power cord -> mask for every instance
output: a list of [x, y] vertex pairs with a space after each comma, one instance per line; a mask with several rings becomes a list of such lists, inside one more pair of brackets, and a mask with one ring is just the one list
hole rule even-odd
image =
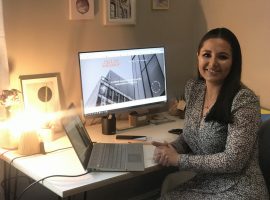
[[19, 195], [17, 199], [16, 197], [16, 200], [20, 200], [25, 193], [27, 191], [36, 184], [40, 182], [45, 180], [46, 179], [53, 177], [78, 177], [83, 176], [89, 173], [88, 171], [82, 174], [76, 175], [53, 175], [45, 177], [34, 182], [24, 189], [20, 195]]
[[[39, 153], [35, 153], [35, 154], [20, 156], [16, 157], [11, 160], [9, 164], [10, 164], [10, 167], [14, 161], [15, 160], [19, 158], [28, 157], [35, 155], [41, 154]], [[47, 152], [44, 153], [47, 154], [55, 152], [62, 150], [69, 149], [70, 148], [74, 148], [70, 146], [71, 147], [67, 147], [54, 150]]]
[[46, 154], [56, 152], [62, 150], [73, 148], [72, 146], [68, 146], [70, 147], [66, 147], [54, 150], [47, 152], [44, 153]]
[[[8, 172], [8, 179], [6, 180], [1, 181], [4, 182], [8, 183], [7, 186], [7, 191], [10, 191], [10, 185], [9, 181], [12, 179], [11, 174], [11, 170], [12, 164], [14, 161], [15, 160], [20, 158], [29, 157], [31, 156], [41, 154], [39, 153], [35, 153], [35, 154], [20, 156], [14, 158], [10, 161], [8, 170], [7, 174]], [[70, 146], [68, 147], [66, 147], [54, 150], [47, 152], [44, 153], [47, 154], [55, 152], [62, 150], [68, 149], [73, 147]], [[0, 155], [6, 154], [4, 153], [9, 152], [7, 151], [3, 153]]]
[[6, 150], [6, 151], [0, 154], [0, 158], [1, 157], [8, 152], [10, 152], [10, 150]]
[[[20, 158], [29, 157], [31, 156], [41, 154], [39, 153], [35, 153], [35, 154], [20, 156], [16, 157], [11, 160], [9, 164], [8, 177], [12, 176], [11, 175], [11, 168], [12, 164], [14, 161], [15, 160]], [[73, 147], [64, 147], [66, 148], [62, 148], [51, 151], [50, 152], [46, 152], [46, 154], [51, 153], [58, 151], [68, 149]]]

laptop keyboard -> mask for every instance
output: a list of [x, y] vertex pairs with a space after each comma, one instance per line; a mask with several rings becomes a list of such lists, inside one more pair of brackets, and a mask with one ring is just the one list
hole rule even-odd
[[127, 145], [111, 144], [99, 144], [98, 146], [99, 150], [98, 151], [100, 152], [96, 158], [94, 159], [98, 162], [97, 166], [101, 168], [121, 169], [125, 168], [126, 158]]

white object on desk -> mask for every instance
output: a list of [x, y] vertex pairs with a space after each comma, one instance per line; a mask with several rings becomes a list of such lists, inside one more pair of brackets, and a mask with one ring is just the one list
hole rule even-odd
[[186, 110], [185, 109], [186, 103], [184, 100], [180, 100], [177, 105], [177, 109], [178, 109], [182, 111]]

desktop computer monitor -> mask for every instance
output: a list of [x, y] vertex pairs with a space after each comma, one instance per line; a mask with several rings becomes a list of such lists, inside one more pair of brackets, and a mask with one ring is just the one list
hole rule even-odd
[[83, 107], [84, 116], [103, 116], [120, 111], [132, 111], [139, 107], [146, 107], [156, 105], [167, 101], [166, 81], [165, 62], [165, 56], [164, 47], [156, 47], [152, 48], [142, 48], [130, 49], [112, 50], [89, 52], [79, 52], [79, 61], [82, 93]]

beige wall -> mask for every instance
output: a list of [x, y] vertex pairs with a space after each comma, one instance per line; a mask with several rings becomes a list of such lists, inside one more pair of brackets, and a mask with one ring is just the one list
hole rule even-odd
[[103, 26], [103, 0], [95, 0], [95, 17], [93, 20], [79, 21], [70, 21], [68, 18], [68, 0], [45, 0], [41, 1], [33, 0], [3, 0], [4, 16], [8, 55], [11, 68], [11, 80], [12, 87], [20, 88], [19, 75], [61, 72], [62, 86], [63, 92], [62, 96], [65, 101], [65, 106], [72, 102], [79, 105], [81, 96], [80, 89], [79, 70], [77, 52], [81, 51], [141, 47], [164, 45], [167, 51], [166, 57], [167, 61], [168, 87], [170, 97], [175, 96], [179, 96], [183, 91], [183, 87], [186, 80], [192, 76], [194, 68], [194, 30], [197, 18], [193, 14], [198, 11], [199, 4], [196, 0], [182, 1], [178, 1], [174, 0], [170, 1], [170, 9], [163, 11], [155, 11], [151, 9], [151, 0], [137, 0], [137, 24], [134, 26]]
[[266, 0], [253, 1], [249, 0], [228, 0], [224, 1], [208, 0], [170, 1], [170, 9], [166, 11], [152, 11], [150, 0], [137, 0], [137, 24], [133, 26], [103, 26], [103, 0], [95, 0], [95, 19], [85, 21], [69, 21], [68, 16], [68, 0], [48, 0], [44, 1], [30, 0], [3, 0], [4, 16], [9, 63], [11, 68], [11, 86], [20, 89], [19, 75], [60, 72], [62, 81], [61, 89], [63, 89], [62, 98], [67, 106], [70, 102], [80, 103], [80, 94], [79, 69], [77, 55], [78, 51], [141, 47], [163, 45], [167, 48], [167, 71], [169, 96], [179, 96], [183, 91], [183, 86], [186, 80], [191, 77], [195, 70], [195, 49], [199, 39], [206, 30], [216, 27], [225, 26], [233, 30], [240, 40], [243, 52], [243, 82], [256, 92], [260, 96], [262, 106], [270, 108], [270, 93], [265, 89], [269, 84], [269, 58], [270, 47], [268, 39], [270, 32], [270, 2]]
[[200, 0], [201, 6], [205, 17], [203, 21], [204, 24], [206, 19], [207, 29], [219, 26], [224, 26], [230, 28], [238, 37], [241, 44], [243, 56], [243, 70], [242, 79], [245, 84], [255, 91], [256, 94], [260, 96], [261, 105], [265, 107], [270, 108], [270, 56], [270, 11], [270, 1], [266, 0], [228, 0], [224, 1], [214, 0]]

